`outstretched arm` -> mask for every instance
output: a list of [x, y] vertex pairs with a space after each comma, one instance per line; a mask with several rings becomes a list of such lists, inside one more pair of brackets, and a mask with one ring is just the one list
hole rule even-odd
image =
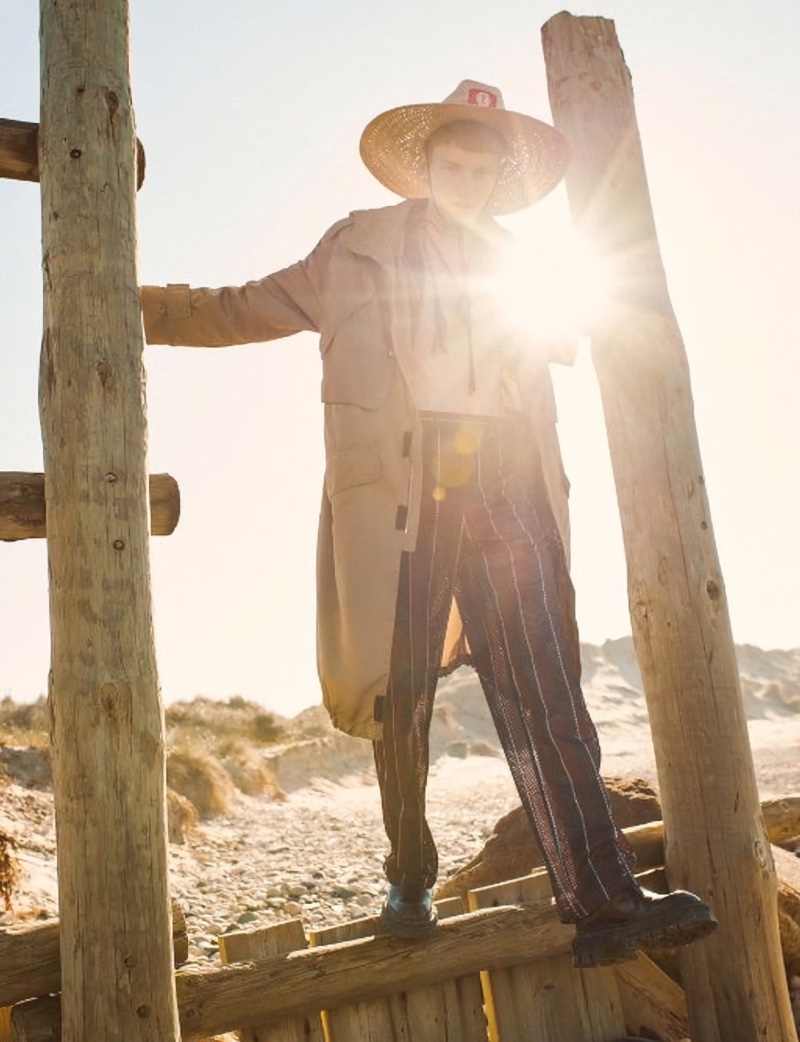
[[142, 286], [140, 293], [147, 343], [208, 347], [218, 347], [277, 339], [303, 330], [318, 331], [319, 299], [309, 271], [313, 266], [309, 258], [263, 279], [235, 287], [193, 289], [183, 283], [164, 287]]

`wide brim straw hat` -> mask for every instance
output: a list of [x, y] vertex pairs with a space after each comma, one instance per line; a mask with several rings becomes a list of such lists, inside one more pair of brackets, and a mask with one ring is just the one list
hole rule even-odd
[[563, 176], [569, 156], [568, 142], [555, 128], [532, 117], [505, 109], [501, 92], [496, 87], [465, 79], [443, 102], [400, 106], [378, 115], [366, 127], [360, 140], [360, 154], [369, 171], [387, 188], [406, 199], [425, 198], [430, 195], [425, 145], [431, 134], [446, 124], [462, 120], [470, 120], [485, 124], [501, 136], [506, 146], [506, 154], [495, 190], [486, 208], [491, 214], [506, 214], [528, 207], [550, 192]]

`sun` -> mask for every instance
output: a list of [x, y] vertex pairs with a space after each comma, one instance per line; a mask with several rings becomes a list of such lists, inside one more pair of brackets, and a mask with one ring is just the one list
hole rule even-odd
[[594, 325], [602, 320], [610, 305], [615, 281], [610, 263], [599, 255], [588, 240], [569, 226], [543, 244], [541, 238], [522, 237], [507, 249], [497, 287], [506, 316], [515, 327], [535, 340], [576, 339], [586, 335]]

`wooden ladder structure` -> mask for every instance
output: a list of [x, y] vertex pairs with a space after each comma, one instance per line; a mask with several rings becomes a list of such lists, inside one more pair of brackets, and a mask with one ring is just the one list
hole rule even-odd
[[[135, 261], [135, 190], [144, 168], [136, 147], [128, 70], [128, 0], [41, 0], [42, 126], [0, 122], [0, 176], [41, 181], [45, 291], [41, 393], [51, 610], [55, 801], [58, 826], [64, 1035], [71, 1040], [115, 1038], [177, 1040], [181, 1031], [197, 1034], [206, 1012], [240, 984], [255, 1014], [273, 1009], [277, 963], [229, 965], [208, 993], [195, 972], [172, 974], [161, 709], [153, 647], [149, 576], [150, 511], [145, 463], [142, 346]], [[667, 833], [666, 865], [672, 885], [687, 886], [709, 900], [719, 913], [718, 933], [683, 956], [693, 1042], [786, 1042], [795, 1035], [781, 964], [774, 869], [760, 813], [728, 613], [700, 460], [685, 351], [669, 300], [651, 209], [628, 71], [611, 21], [558, 14], [542, 30], [553, 120], [571, 142], [573, 158], [565, 180], [574, 218], [621, 274], [616, 309], [593, 332], [593, 354], [603, 399], [625, 543], [633, 633], [651, 719]], [[501, 943], [533, 927], [558, 932], [545, 911], [478, 909], [441, 924], [471, 959], [466, 975], [479, 973], [490, 1026], [500, 1018], [496, 993], [522, 1003], [533, 978], [485, 959], [492, 923], [501, 923]], [[375, 959], [389, 959], [399, 987], [423, 986], [423, 977], [406, 979], [402, 968], [418, 965], [411, 948], [373, 936], [280, 956], [294, 974], [291, 1002], [326, 1002], [326, 967], [339, 965], [364, 976]], [[561, 949], [524, 949], [524, 961], [547, 959], [539, 980], [572, 980], [570, 994], [580, 995], [588, 978], [567, 971]], [[14, 502], [27, 498], [35, 480], [18, 474], [4, 479]], [[573, 1015], [571, 998], [556, 1003], [555, 1020]], [[558, 989], [547, 982], [538, 989], [543, 1010]], [[433, 951], [423, 970], [431, 981], [440, 969]], [[587, 1026], [576, 1040], [608, 1038]], [[247, 986], [257, 979], [263, 1007]], [[602, 998], [598, 1005], [618, 1010], [616, 999]]]

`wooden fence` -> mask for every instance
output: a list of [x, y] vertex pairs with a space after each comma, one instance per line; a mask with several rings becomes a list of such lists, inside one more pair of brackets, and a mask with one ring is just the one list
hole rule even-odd
[[[572, 928], [558, 922], [546, 874], [540, 870], [524, 878], [472, 891], [465, 898], [439, 902], [440, 924], [432, 937], [418, 943], [382, 936], [376, 918], [363, 918], [307, 934], [299, 918], [268, 927], [220, 935], [220, 967], [183, 966], [188, 948], [179, 908], [174, 910], [173, 932], [178, 1003], [183, 1039], [205, 1039], [236, 1030], [243, 1042], [613, 1042], [630, 1034], [668, 1042], [680, 1042], [689, 1036], [684, 991], [646, 955], [614, 967], [575, 970], [571, 961]], [[0, 935], [0, 1042], [52, 1042], [61, 1038], [57, 923], [52, 923]], [[663, 830], [656, 824], [627, 830], [651, 887], [659, 887], [663, 857]]]

